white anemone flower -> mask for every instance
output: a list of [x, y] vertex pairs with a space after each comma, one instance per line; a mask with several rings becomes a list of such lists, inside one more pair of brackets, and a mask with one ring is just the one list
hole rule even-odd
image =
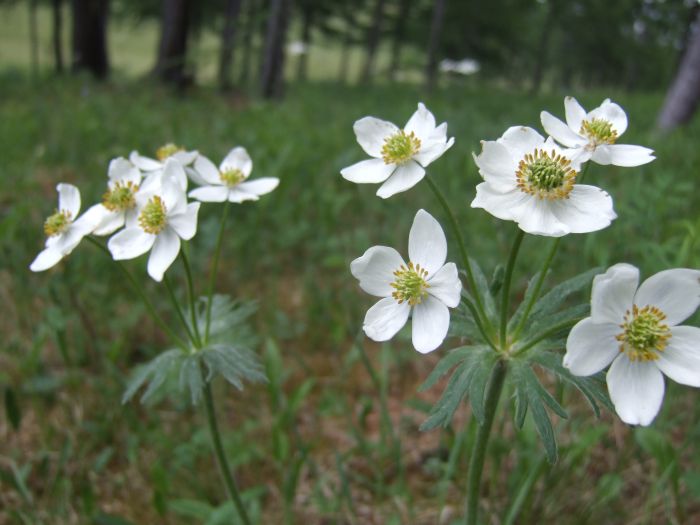
[[351, 272], [360, 282], [360, 286], [365, 292], [382, 298], [366, 312], [363, 328], [368, 337], [376, 341], [386, 341], [392, 338], [405, 324], [412, 313], [412, 342], [418, 352], [425, 353], [435, 350], [445, 339], [449, 326], [450, 315], [448, 309], [458, 306], [460, 300], [461, 286], [456, 265], [452, 263], [445, 264], [447, 249], [446, 239], [440, 224], [425, 210], [418, 210], [409, 234], [409, 262], [405, 263], [401, 256], [394, 248], [383, 246], [370, 247], [362, 256], [351, 263]]
[[59, 183], [56, 188], [58, 193], [58, 208], [55, 213], [46, 219], [44, 223], [44, 231], [47, 236], [45, 244], [45, 249], [41, 251], [30, 265], [30, 270], [36, 272], [44, 271], [54, 266], [64, 257], [71, 253], [81, 240], [93, 230], [97, 224], [95, 215], [85, 214], [77, 218], [81, 205], [80, 192], [76, 186], [65, 183]]
[[372, 117], [365, 117], [355, 122], [353, 127], [359, 144], [372, 159], [362, 161], [341, 170], [341, 175], [347, 180], [357, 183], [382, 183], [376, 194], [385, 199], [397, 193], [405, 191], [417, 184], [425, 175], [425, 168], [439, 157], [454, 144], [454, 138], [447, 139], [447, 123], [436, 126], [435, 116], [420, 102], [417, 110], [408, 121], [404, 129], [400, 129], [392, 123]]
[[251, 173], [253, 165], [251, 158], [243, 147], [236, 147], [230, 151], [221, 163], [218, 168], [207, 158], [200, 155], [194, 163], [193, 169], [189, 170], [190, 175], [196, 182], [200, 182], [202, 186], [189, 192], [189, 197], [205, 202], [222, 202], [227, 201], [235, 203], [258, 200], [260, 196], [272, 191], [279, 185], [279, 178], [265, 177], [249, 181], [247, 180]]
[[562, 145], [575, 149], [576, 159], [580, 162], [591, 160], [602, 165], [614, 165], [624, 167], [640, 166], [654, 160], [653, 150], [641, 146], [616, 144], [619, 137], [626, 131], [628, 124], [627, 116], [621, 107], [607, 99], [598, 107], [587, 113], [574, 97], [566, 96], [565, 103], [566, 124], [546, 111], [541, 112], [541, 120], [544, 130]]
[[[132, 151], [129, 157], [130, 162], [140, 170], [146, 174], [142, 187], [145, 191], [153, 191], [157, 192], [163, 181], [163, 173], [166, 162], [170, 159], [174, 160], [184, 168], [192, 164], [199, 155], [198, 151], [187, 151], [183, 148], [172, 143], [167, 143], [156, 150], [156, 159], [140, 155], [137, 151]], [[183, 170], [182, 175], [178, 174], [178, 182], [185, 192], [187, 188], [187, 178]]]
[[570, 158], [570, 150], [563, 150], [555, 144], [551, 137], [546, 140], [532, 128], [516, 126], [509, 128], [497, 141], [482, 141], [482, 153], [474, 158], [484, 181], [477, 186], [477, 194], [470, 207], [484, 209], [499, 219], [515, 221], [522, 230], [530, 234], [558, 237], [571, 233], [585, 233], [606, 228], [616, 216], [611, 196], [595, 186], [575, 184], [580, 164]]
[[678, 325], [694, 313], [700, 304], [700, 271], [691, 269], [673, 269], [660, 272], [649, 278], [638, 287], [639, 270], [630, 264], [621, 263], [613, 266], [605, 273], [595, 277], [592, 288], [591, 315], [574, 326], [568, 337], [563, 363], [574, 375], [587, 376], [599, 372], [612, 363], [607, 373], [607, 383], [611, 399], [620, 418], [627, 424], [648, 426], [658, 413], [664, 396], [664, 375], [681, 384], [700, 387], [700, 328]]
[[138, 192], [136, 197], [139, 213], [136, 225], [126, 228], [113, 236], [108, 243], [108, 247], [114, 259], [119, 260], [136, 258], [152, 249], [147, 266], [149, 275], [156, 281], [161, 281], [165, 272], [175, 260], [180, 251], [181, 239], [188, 240], [195, 236], [197, 225], [197, 215], [201, 203], [188, 203], [184, 192], [173, 178], [165, 178], [159, 193]]
[[112, 160], [109, 165], [108, 172], [108, 188], [102, 199], [102, 203], [92, 206], [85, 214], [96, 214], [97, 228], [92, 232], [96, 235], [109, 235], [125, 225], [129, 227], [136, 224], [138, 216], [138, 210], [135, 197], [141, 183], [141, 172], [129, 161], [121, 157]]

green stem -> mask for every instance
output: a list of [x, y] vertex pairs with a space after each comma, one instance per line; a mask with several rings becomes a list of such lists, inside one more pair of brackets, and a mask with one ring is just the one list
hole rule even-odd
[[483, 326], [477, 310], [473, 302], [467, 298], [463, 296], [462, 299], [465, 304], [470, 311], [475, 322], [486, 343], [494, 350], [497, 351], [497, 347], [491, 338], [491, 337], [485, 330]]
[[480, 482], [484, 464], [486, 450], [494, 417], [502, 391], [507, 371], [507, 365], [505, 361], [499, 360], [494, 367], [489, 383], [486, 395], [484, 421], [478, 429], [476, 438], [472, 450], [468, 472], [466, 515], [466, 525], [476, 525], [477, 521], [479, 497], [480, 493]]
[[513, 334], [514, 341], [520, 333], [528, 318], [534, 305], [539, 298], [544, 281], [549, 268], [562, 238], [557, 238], [552, 243], [550, 249], [543, 265], [532, 293], [525, 308], [518, 324]]
[[472, 270], [468, 254], [459, 225], [447, 201], [441, 191], [433, 181], [430, 176], [426, 176], [425, 179], [447, 215], [449, 219], [454, 235], [457, 239], [459, 249], [462, 260], [462, 264], [466, 272], [469, 286], [473, 293], [477, 309], [483, 322], [490, 327], [490, 321], [486, 315], [482, 300], [480, 296]]
[[169, 278], [166, 274], [164, 277], [164, 283], [168, 292], [169, 297], [179, 319], [189, 339], [193, 345], [197, 346], [197, 341], [188, 322], [186, 321], [185, 316], [176, 297]]
[[111, 254], [107, 248], [91, 236], [87, 236], [86, 239], [101, 250], [104, 253], [119, 267], [123, 274], [127, 279], [134, 290], [140, 298], [151, 316], [158, 326], [179, 346], [185, 350], [189, 347], [188, 343], [177, 335], [165, 322], [155, 309], [152, 303], [145, 294], [142, 287], [137, 283], [135, 279], [121, 262], [113, 259]]
[[508, 311], [510, 290], [513, 272], [518, 253], [525, 234], [523, 230], [519, 229], [513, 244], [506, 267], [502, 289], [502, 293], [500, 317], [500, 324], [499, 339], [502, 351], [507, 348], [507, 344], [506, 340], [507, 332]]
[[202, 347], [202, 342], [197, 321], [195, 307], [195, 299], [192, 274], [188, 258], [185, 247], [182, 248], [180, 252], [186, 275], [187, 285], [192, 327], [196, 340], [197, 346]]
[[210, 382], [206, 382], [206, 378], [203, 369], [201, 371], [205, 386], [203, 387], [208, 424], [210, 431], [215, 455], [217, 459], [221, 474], [224, 480], [228, 494], [236, 509], [240, 518], [244, 525], [252, 525], [239, 494], [236, 484], [227, 461], [221, 440], [217, 422]]
[[230, 204], [231, 203], [227, 200], [224, 204], [222, 212], [219, 231], [212, 266], [210, 273], [209, 284], [207, 296], [205, 330], [204, 339], [205, 343], [208, 342], [210, 331], [212, 300], [220, 254], [224, 230]]

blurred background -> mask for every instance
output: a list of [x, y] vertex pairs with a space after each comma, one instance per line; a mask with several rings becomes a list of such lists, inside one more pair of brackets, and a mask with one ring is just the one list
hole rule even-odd
[[[375, 196], [376, 186], [351, 185], [338, 170], [365, 157], [352, 132], [353, 121], [368, 114], [403, 125], [421, 100], [449, 130], [457, 144], [428, 170], [447, 195], [466, 233], [469, 248], [488, 276], [505, 257], [516, 227], [469, 208], [479, 176], [472, 159], [480, 140], [494, 140], [510, 125], [539, 126], [542, 109], [563, 118], [563, 97], [572, 94], [590, 111], [608, 97], [626, 109], [631, 125], [619, 142], [653, 147], [658, 160], [638, 168], [592, 166], [587, 177], [612, 195], [619, 218], [605, 231], [563, 239], [550, 285], [592, 267], [630, 261], [646, 275], [671, 267], [700, 267], [699, 123], [693, 116], [700, 93], [700, 8], [695, 0], [491, 0], [484, 2], [461, 0], [0, 0], [0, 382], [4, 403], [0, 424], [0, 524], [136, 524], [233, 523], [211, 456], [203, 416], [177, 389], [147, 406], [119, 403], [128, 375], [168, 345], [111, 262], [86, 242], [53, 270], [33, 275], [27, 267], [43, 245], [42, 222], [56, 207], [55, 184], [68, 181], [80, 187], [84, 209], [102, 197], [109, 160], [136, 150], [148, 157], [168, 141], [199, 151], [218, 163], [233, 146], [244, 145], [254, 160], [253, 176], [279, 176], [281, 186], [270, 195], [232, 209], [216, 290], [259, 303], [254, 322], [270, 384], [237, 391], [226, 384], [215, 384], [226, 450], [237, 471], [247, 504], [260, 524], [450, 524], [461, 515], [469, 447], [475, 433], [465, 404], [450, 428], [423, 433], [417, 431], [445, 384], [417, 393], [418, 386], [456, 340], [425, 357], [412, 351], [409, 332], [382, 346], [369, 342], [360, 331], [364, 313], [372, 303], [349, 273], [349, 262], [377, 243], [404, 251], [415, 210], [425, 207], [446, 226], [446, 217], [423, 184], [383, 202]], [[533, 425], [514, 431], [510, 396], [504, 396], [487, 460], [482, 518], [485, 523], [700, 523], [700, 412], [697, 391], [668, 383], [665, 405], [652, 428], [634, 430], [607, 412], [597, 420], [581, 396], [550, 381], [551, 391], [560, 391], [571, 418], [555, 420], [561, 460], [547, 466]], [[198, 234], [190, 244], [201, 292], [218, 226], [218, 206], [202, 206]], [[515, 279], [518, 294], [539, 266], [546, 239], [527, 238]], [[174, 319], [162, 290], [147, 277], [142, 259], [128, 262], [164, 315]], [[390, 422], [380, 418], [380, 402], [389, 408]], [[177, 264], [169, 272], [176, 281], [183, 277]]]

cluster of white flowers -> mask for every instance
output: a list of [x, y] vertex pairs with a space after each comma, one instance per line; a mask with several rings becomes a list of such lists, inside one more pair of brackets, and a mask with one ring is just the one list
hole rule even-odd
[[[236, 147], [229, 152], [218, 168], [208, 159], [196, 151], [187, 151], [172, 144], [168, 144], [158, 149], [155, 159], [142, 156], [133, 151], [128, 159], [121, 157], [113, 160], [109, 163], [107, 189], [100, 203], [91, 207], [78, 218], [81, 205], [80, 193], [77, 187], [64, 183], [58, 184], [59, 201], [58, 210], [45, 221], [44, 228], [47, 238], [44, 249], [30, 265], [30, 269], [37, 272], [49, 269], [70, 253], [86, 235], [106, 236], [115, 233], [109, 240], [107, 246], [115, 260], [131, 259], [151, 251], [148, 262], [148, 273], [155, 281], [160, 281], [179, 253], [182, 240], [190, 240], [196, 233], [200, 202], [241, 202], [255, 200], [276, 188], [280, 180], [269, 177], [247, 182], [252, 170], [252, 160], [244, 148]], [[187, 193], [189, 179], [201, 186]], [[187, 196], [199, 202], [188, 202]]]

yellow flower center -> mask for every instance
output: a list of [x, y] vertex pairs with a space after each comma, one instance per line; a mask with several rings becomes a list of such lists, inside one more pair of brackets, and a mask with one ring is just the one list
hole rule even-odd
[[156, 154], [157, 159], [162, 162], [166, 160], [169, 157], [180, 151], [184, 151], [184, 148], [178, 146], [172, 143], [168, 143], [157, 149]]
[[653, 306], [646, 306], [640, 309], [634, 304], [631, 314], [628, 310], [624, 318], [624, 323], [619, 326], [624, 330], [615, 337], [620, 343], [619, 350], [626, 353], [630, 361], [646, 361], [657, 360], [660, 352], [664, 350], [671, 335], [668, 325], [662, 322], [667, 317], [662, 311]]
[[403, 164], [409, 161], [414, 155], [420, 151], [421, 143], [420, 139], [415, 136], [414, 132], [407, 134], [402, 129], [399, 132], [385, 139], [381, 152], [385, 164]]
[[225, 185], [229, 187], [233, 187], [245, 180], [245, 176], [241, 170], [233, 168], [226, 170], [220, 172], [220, 179]]
[[121, 181], [116, 183], [114, 187], [108, 190], [103, 196], [103, 204], [109, 211], [124, 211], [133, 208], [135, 204], [134, 196], [139, 187], [130, 181], [123, 182]]
[[568, 198], [569, 194], [574, 186], [577, 173], [571, 166], [570, 160], [557, 154], [553, 149], [550, 153], [544, 150], [535, 149], [534, 153], [529, 153], [519, 162], [518, 169], [516, 173], [517, 185], [520, 190], [531, 195], [535, 195], [541, 199], [547, 199], [552, 200]]
[[55, 213], [47, 218], [44, 223], [44, 231], [47, 236], [50, 237], [61, 234], [66, 231], [72, 222], [72, 216], [70, 212], [63, 210], [57, 210]]
[[400, 304], [407, 301], [412, 306], [421, 303], [423, 299], [427, 294], [427, 290], [430, 286], [426, 280], [428, 273], [426, 269], [420, 267], [420, 265], [415, 265], [410, 261], [407, 266], [403, 265], [393, 273], [396, 278], [390, 285], [394, 290], [392, 297]]
[[594, 118], [590, 120], [583, 120], [579, 133], [588, 138], [591, 143], [595, 145], [604, 144], [614, 144], [618, 138], [618, 134], [612, 127], [612, 123], [604, 119]]
[[164, 229], [167, 224], [167, 217], [165, 204], [159, 196], [153, 196], [141, 210], [138, 220], [139, 224], [144, 231], [151, 234], [158, 234]]

